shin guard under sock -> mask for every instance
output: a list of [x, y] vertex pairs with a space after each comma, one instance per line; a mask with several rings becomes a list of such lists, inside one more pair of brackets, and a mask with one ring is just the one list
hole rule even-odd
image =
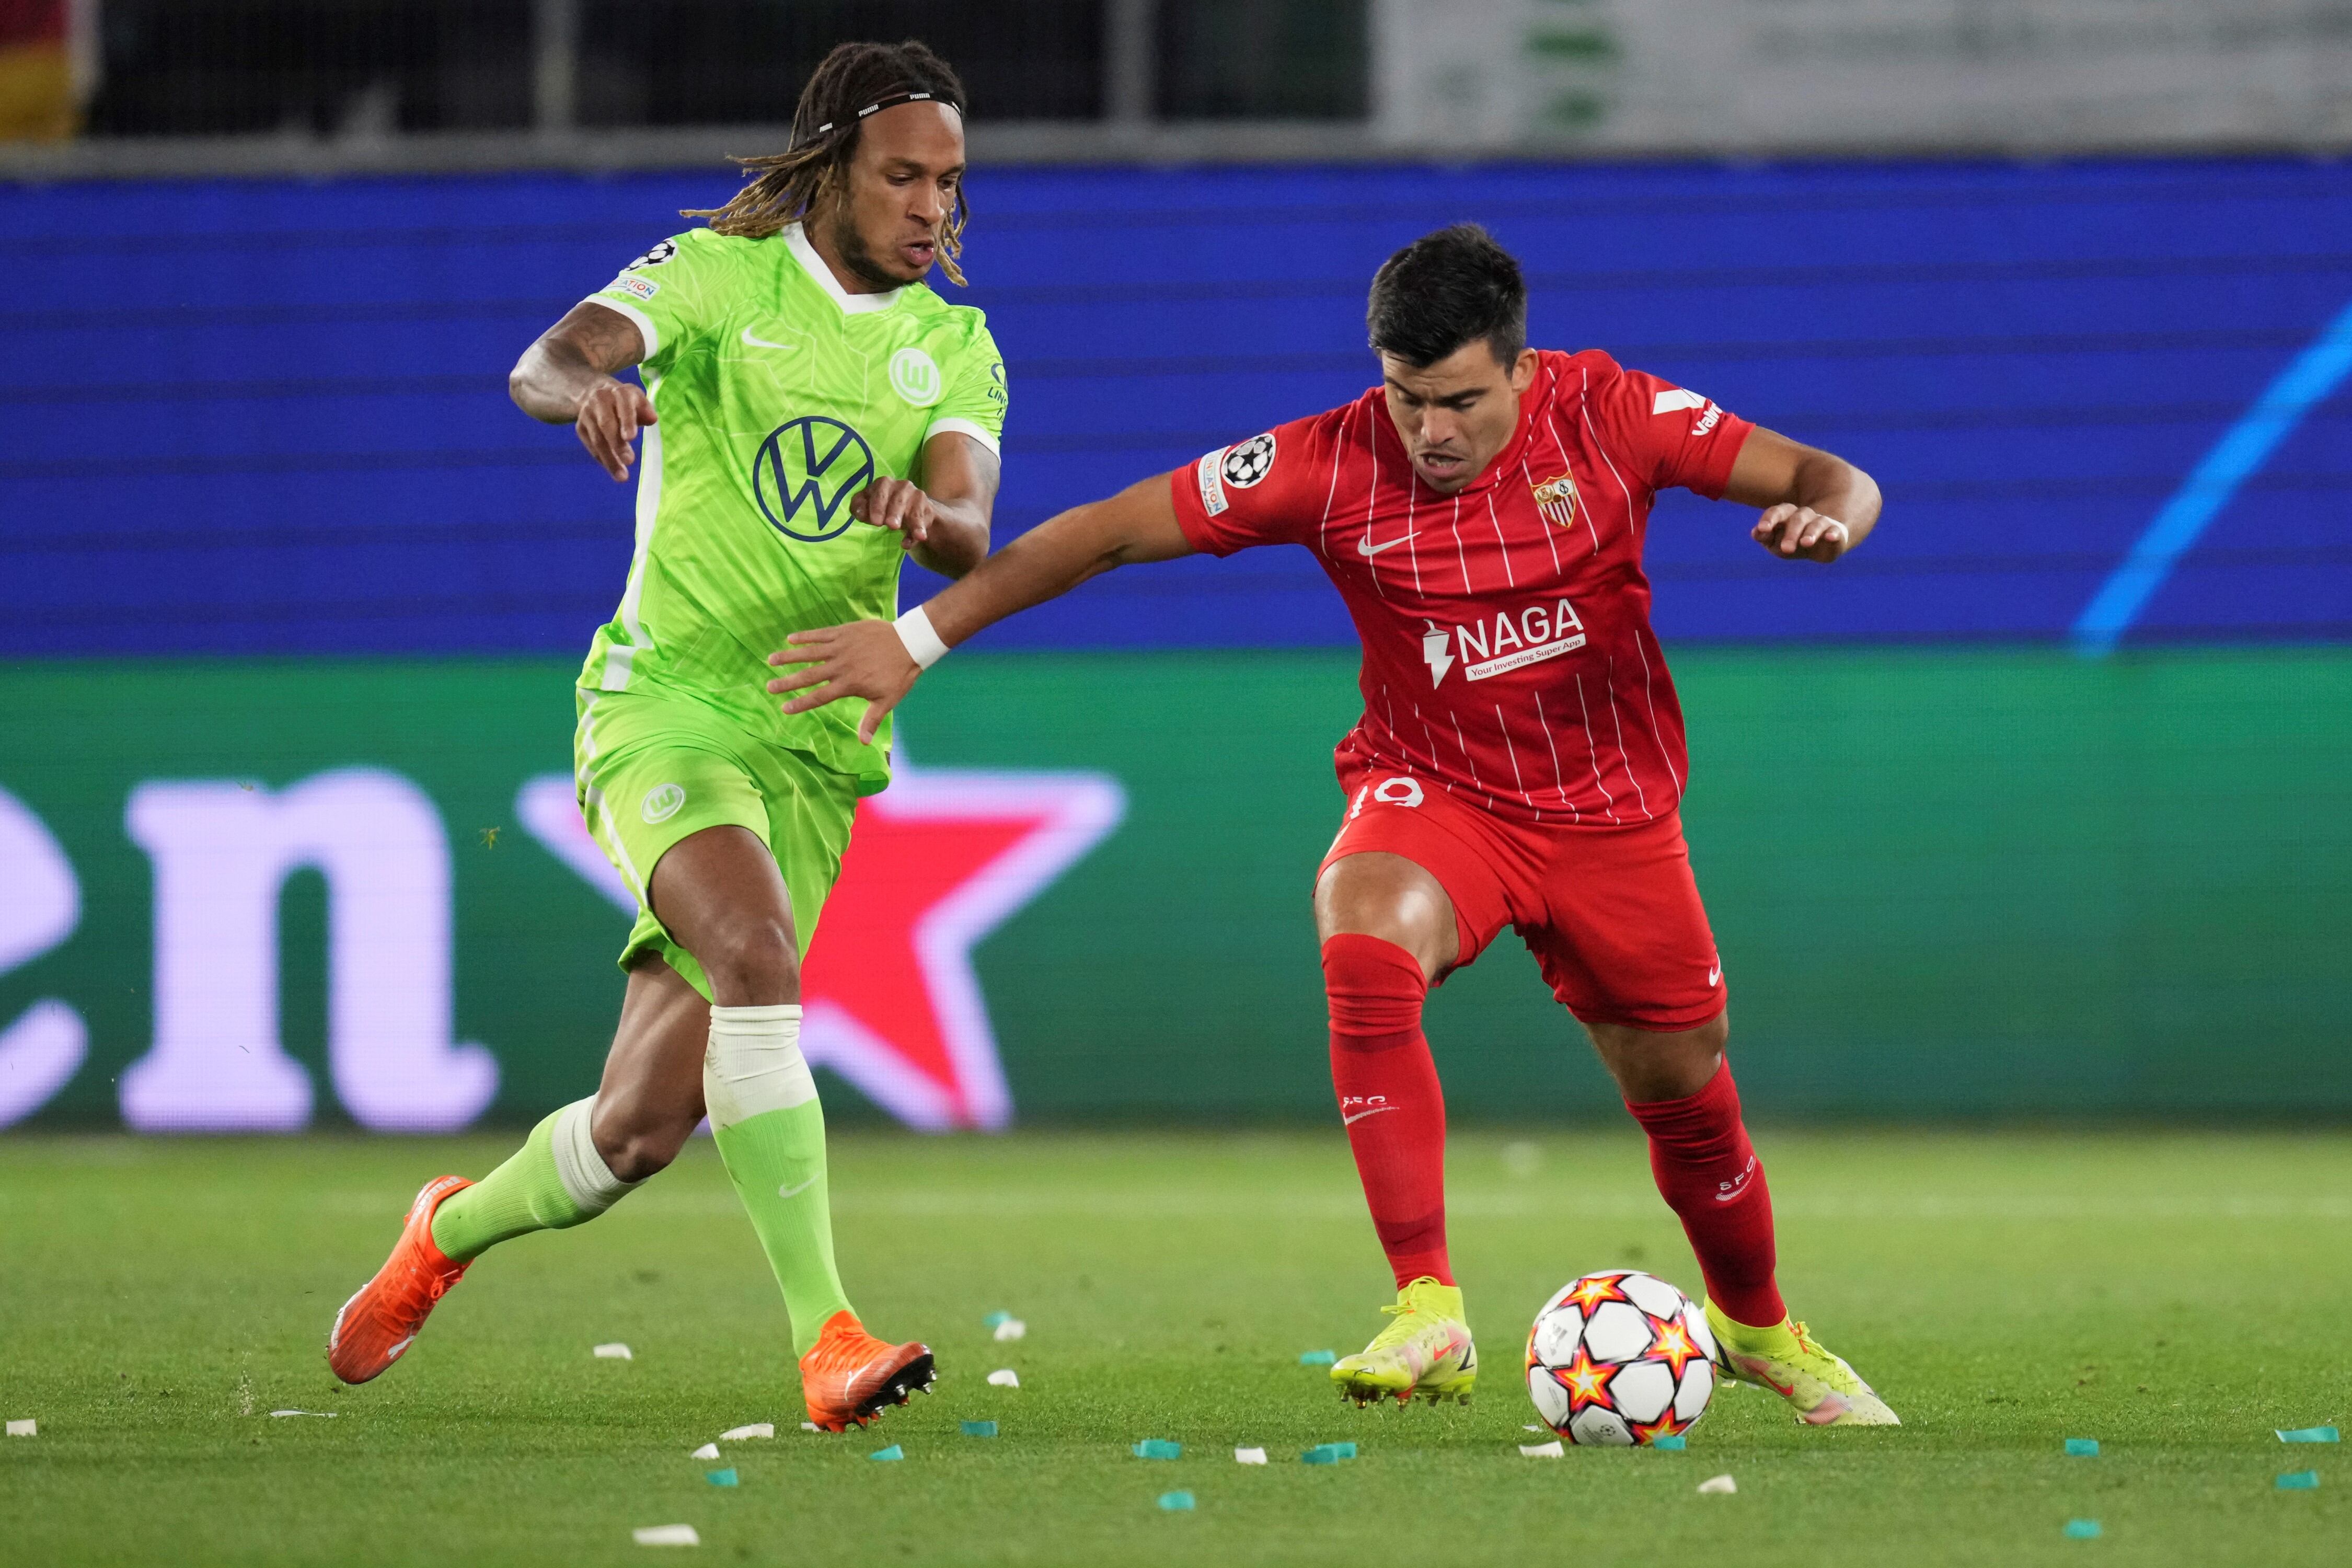
[[1702, 1090], [1685, 1098], [1627, 1106], [1648, 1134], [1653, 1171], [1659, 1192], [1680, 1217], [1715, 1304], [1737, 1323], [1756, 1327], [1778, 1326], [1788, 1315], [1774, 1279], [1776, 1254], [1770, 1201], [1765, 1173], [1744, 1129], [1736, 1086], [1727, 1059]]
[[803, 1010], [796, 1005], [710, 1007], [711, 1026], [704, 1074], [706, 1103], [715, 1141], [784, 1297], [798, 1356], [806, 1354], [833, 1314], [851, 1310], [838, 1279], [830, 1225], [824, 1118], [813, 1079], [798, 1046]]
[[1399, 946], [1373, 936], [1343, 932], [1322, 943], [1330, 1028], [1330, 1059], [1336, 1094], [1372, 1219], [1400, 1289], [1423, 1275], [1452, 1286], [1445, 1240], [1444, 1179], [1445, 1121], [1441, 1085], [1420, 1021], [1428, 985], [1418, 961]]

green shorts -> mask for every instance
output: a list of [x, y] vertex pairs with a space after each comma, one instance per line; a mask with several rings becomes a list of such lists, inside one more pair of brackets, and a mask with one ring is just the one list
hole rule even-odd
[[648, 954], [659, 957], [708, 998], [709, 986], [699, 963], [674, 941], [653, 912], [647, 889], [656, 864], [671, 847], [696, 831], [719, 825], [738, 825], [754, 833], [773, 855], [789, 894], [800, 952], [805, 957], [849, 839], [857, 795], [857, 778], [825, 768], [803, 752], [756, 740], [719, 713], [687, 700], [641, 693], [579, 691], [574, 766], [578, 797], [589, 831], [636, 896], [640, 912], [618, 963], [626, 971]]

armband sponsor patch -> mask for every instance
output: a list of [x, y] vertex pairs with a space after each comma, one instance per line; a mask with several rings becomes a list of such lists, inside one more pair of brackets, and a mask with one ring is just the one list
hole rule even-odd
[[1269, 431], [1226, 449], [1221, 467], [1223, 480], [1236, 489], [1251, 488], [1260, 482], [1270, 470], [1276, 456], [1276, 437]]
[[647, 279], [625, 276], [616, 279], [607, 291], [631, 295], [642, 300], [650, 300], [660, 291], [660, 285]]
[[1230, 503], [1225, 494], [1220, 468], [1232, 448], [1221, 448], [1201, 457], [1196, 465], [1196, 477], [1202, 502], [1207, 516], [1215, 517], [1229, 509]]
[[674, 240], [665, 239], [653, 247], [646, 252], [620, 269], [625, 273], [662, 264], [672, 258], [677, 253], [677, 247]]

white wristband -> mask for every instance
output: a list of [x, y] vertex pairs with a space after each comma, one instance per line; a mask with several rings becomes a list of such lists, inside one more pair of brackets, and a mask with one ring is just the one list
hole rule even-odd
[[905, 612], [894, 622], [894, 626], [908, 653], [921, 668], [928, 669], [950, 650], [936, 632], [923, 605], [919, 605]]

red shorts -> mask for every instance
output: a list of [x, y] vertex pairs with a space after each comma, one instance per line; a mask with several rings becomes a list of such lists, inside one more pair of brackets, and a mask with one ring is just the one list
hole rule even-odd
[[1507, 923], [1519, 932], [1557, 998], [1580, 1020], [1668, 1033], [1698, 1027], [1722, 1013], [1727, 998], [1719, 957], [1693, 877], [1677, 814], [1633, 827], [1601, 829], [1524, 824], [1501, 818], [1454, 798], [1442, 785], [1402, 773], [1341, 764], [1339, 779], [1349, 801], [1343, 824], [1322, 866], [1366, 851], [1397, 854], [1427, 869], [1446, 890], [1455, 911], [1460, 944], [1456, 967], [1469, 965]]

